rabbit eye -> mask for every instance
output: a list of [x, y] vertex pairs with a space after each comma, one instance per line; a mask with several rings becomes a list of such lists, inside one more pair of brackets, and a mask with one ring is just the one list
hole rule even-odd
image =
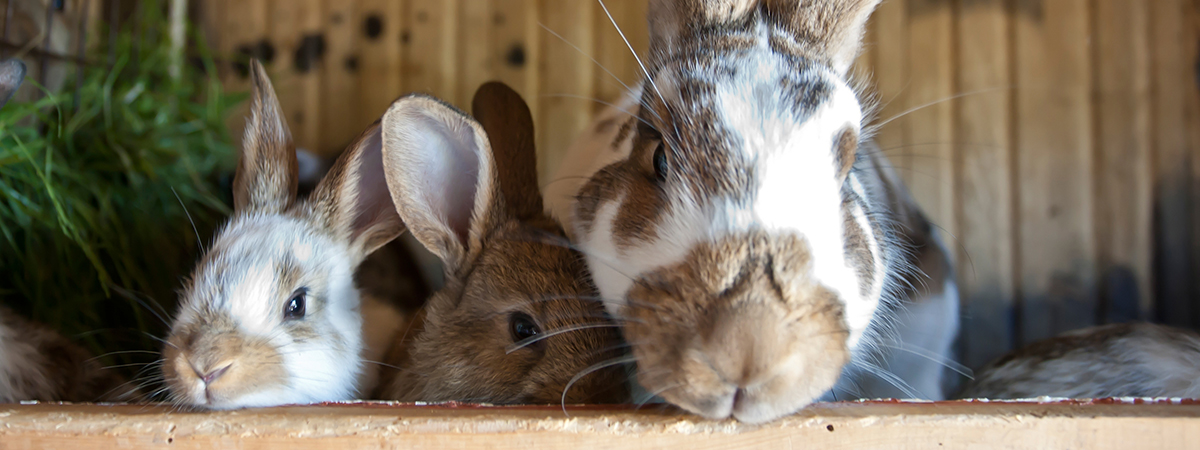
[[664, 181], [668, 172], [668, 165], [663, 143], [659, 142], [656, 147], [653, 156], [653, 166], [656, 178], [660, 182]]
[[301, 288], [294, 292], [285, 306], [284, 315], [285, 320], [291, 320], [303, 318], [305, 314], [306, 306], [306, 297], [307, 289]]
[[531, 316], [522, 312], [517, 312], [510, 315], [509, 326], [511, 337], [514, 342], [520, 342], [538, 335], [542, 332]]

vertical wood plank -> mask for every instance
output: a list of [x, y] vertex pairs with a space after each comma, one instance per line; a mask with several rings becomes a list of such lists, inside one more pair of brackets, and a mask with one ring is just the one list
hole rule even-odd
[[[529, 106], [534, 117], [540, 117], [538, 113], [539, 77], [539, 51], [538, 38], [540, 34], [537, 0], [495, 0], [491, 6], [491, 52], [496, 61], [492, 68], [492, 72], [495, 78], [507, 84], [523, 96]], [[537, 127], [548, 127], [556, 125], [551, 123], [538, 123]]]
[[[597, 2], [593, 2], [594, 44], [596, 98], [604, 102], [614, 102], [626, 93], [626, 86], [634, 87], [644, 76], [633, 53], [635, 50], [639, 56], [644, 55], [648, 47], [647, 11], [649, 2], [645, 0], [615, 0], [604, 2], [613, 19], [608, 16]], [[606, 105], [594, 102], [592, 109], [597, 112], [604, 109]], [[620, 32], [624, 33], [629, 42], [628, 47]]]
[[362, 88], [357, 80], [361, 62], [356, 46], [361, 34], [360, 17], [358, 13], [358, 2], [354, 0], [323, 1], [324, 10], [322, 15], [327, 51], [323, 59], [321, 136], [322, 142], [318, 151], [327, 155], [339, 152], [368, 125], [360, 121], [357, 103]]
[[1088, 3], [1084, 0], [1018, 0], [1016, 19], [1017, 146], [1019, 197], [1019, 257], [1021, 300], [1021, 337], [1026, 342], [1051, 336], [1061, 331], [1091, 325], [1095, 316], [1095, 261], [1092, 184], [1093, 153], [1090, 106], [1090, 57], [1088, 49]]
[[1189, 319], [1192, 327], [1200, 327], [1200, 286], [1200, 127], [1194, 125], [1200, 122], [1200, 5], [1195, 0], [1183, 3], [1183, 11], [1181, 15], [1184, 19], [1182, 48], [1182, 54], [1178, 56], [1188, 68], [1188, 79], [1186, 87], [1181, 87], [1180, 91], [1168, 95], [1182, 95], [1185, 99], [1185, 122], [1187, 126], [1191, 160], [1191, 193], [1189, 205], [1191, 212], [1191, 278], [1193, 294]]
[[[250, 87], [247, 68], [247, 58], [251, 56], [264, 57], [258, 50], [266, 43], [268, 18], [268, 7], [267, 0], [217, 0], [222, 11], [221, 28], [222, 37], [219, 42], [218, 56], [234, 63], [224, 65], [223, 84], [227, 90], [234, 92], [248, 92]], [[249, 106], [248, 101], [243, 103], [231, 111], [227, 123], [231, 136], [235, 142], [240, 147]]]
[[950, 249], [951, 255], [955, 255], [961, 247], [956, 237], [954, 214], [956, 189], [954, 172], [955, 166], [953, 111], [955, 103], [951, 98], [955, 92], [953, 42], [954, 19], [952, 2], [943, 0], [908, 0], [909, 37], [908, 42], [909, 76], [910, 80], [906, 102], [911, 111], [905, 124], [908, 128], [907, 145], [903, 151], [894, 153], [907, 160], [909, 170], [908, 187], [932, 222], [943, 230], [942, 236]]
[[492, 21], [490, 1], [463, 0], [459, 7], [458, 48], [457, 53], [459, 72], [457, 97], [463, 107], [470, 102], [479, 86], [493, 78], [494, 66], [499, 63], [499, 58], [491, 52], [491, 25]]
[[881, 125], [875, 136], [876, 142], [907, 185], [914, 176], [909, 158], [907, 116], [902, 114], [907, 106], [909, 88], [908, 33], [907, 0], [892, 0], [880, 4], [873, 16], [876, 41], [874, 45], [874, 76], [879, 102], [878, 120]]
[[539, 108], [537, 135], [538, 158], [540, 181], [544, 184], [557, 168], [563, 155], [576, 135], [588, 125], [593, 111], [592, 102], [585, 100], [594, 93], [595, 72], [590, 56], [578, 50], [593, 48], [593, 10], [590, 0], [541, 0], [540, 15], [543, 24], [564, 39], [552, 37], [541, 39], [541, 93], [538, 98]]
[[1151, 223], [1150, 84], [1148, 4], [1140, 0], [1106, 0], [1094, 2], [1095, 97], [1097, 162], [1096, 205], [1097, 261], [1101, 277], [1101, 314], [1116, 321], [1134, 320], [1148, 317], [1152, 306], [1151, 275]]
[[966, 254], [957, 261], [963, 307], [962, 336], [964, 364], [977, 368], [1012, 348], [1013, 339], [1012, 317], [1014, 304], [1014, 220], [1012, 212], [1012, 146], [1011, 137], [1010, 22], [1011, 0], [958, 0], [957, 75], [959, 91], [972, 94], [958, 98], [955, 141], [960, 157], [958, 172], [960, 191], [958, 215], [959, 239]]
[[381, 117], [391, 103], [403, 93], [402, 76], [402, 53], [403, 3], [396, 0], [360, 0], [359, 31], [358, 41], [360, 70], [359, 79], [360, 90], [358, 100], [360, 123], [370, 123]]
[[314, 149], [320, 145], [320, 108], [321, 76], [319, 31], [321, 26], [320, 0], [272, 0], [270, 4], [270, 39], [276, 51], [275, 63], [268, 68], [282, 108], [297, 147]]
[[401, 36], [404, 44], [403, 86], [404, 92], [424, 92], [438, 97], [445, 101], [462, 106], [466, 104], [458, 101], [456, 48], [458, 17], [457, 11], [458, 0], [412, 0], [407, 3], [408, 8], [404, 14], [405, 26]]
[[1149, 3], [1152, 28], [1153, 111], [1154, 161], [1154, 190], [1156, 303], [1154, 319], [1175, 326], [1189, 326], [1195, 299], [1191, 278], [1193, 269], [1190, 251], [1194, 239], [1189, 230], [1192, 218], [1190, 208], [1191, 159], [1188, 130], [1195, 122], [1188, 122], [1188, 93], [1194, 89], [1191, 75], [1192, 61], [1186, 58], [1187, 43], [1197, 38], [1186, 34], [1185, 0], [1162, 0]]

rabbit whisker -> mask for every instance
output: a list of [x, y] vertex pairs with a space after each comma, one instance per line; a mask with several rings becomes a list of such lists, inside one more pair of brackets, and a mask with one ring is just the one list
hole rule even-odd
[[566, 408], [566, 396], [572, 386], [581, 379], [586, 376], [597, 371], [608, 367], [635, 362], [635, 358], [631, 355], [627, 355], [615, 358], [596, 363], [584, 369], [573, 377], [566, 385], [563, 390], [560, 401], [564, 414], [569, 415]]
[[619, 324], [605, 323], [588, 324], [562, 328], [540, 333], [509, 345], [506, 349], [506, 354], [510, 354], [515, 351], [535, 343], [554, 336], [570, 332], [598, 328], [619, 328]]

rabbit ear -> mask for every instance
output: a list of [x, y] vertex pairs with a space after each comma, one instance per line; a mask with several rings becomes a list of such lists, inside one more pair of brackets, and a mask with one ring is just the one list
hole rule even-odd
[[405, 229], [392, 201], [384, 172], [381, 128], [377, 121], [343, 152], [313, 192], [311, 197], [318, 220], [345, 240], [356, 254], [356, 261], [360, 261], [375, 250], [399, 236]]
[[235, 210], [239, 212], [255, 211], [276, 213], [284, 210], [295, 200], [298, 182], [298, 166], [291, 136], [271, 83], [262, 65], [256, 60], [251, 60], [252, 93], [250, 115], [242, 142], [243, 149], [233, 184]]
[[25, 63], [17, 59], [11, 59], [0, 63], [0, 107], [3, 107], [16, 91], [19, 87], [24, 79], [26, 71]]
[[383, 116], [384, 165], [391, 194], [400, 215], [418, 241], [443, 260], [447, 274], [456, 275], [481, 248], [484, 237], [501, 222], [503, 205], [489, 142], [481, 126], [464, 113], [431, 97], [420, 95], [410, 95], [397, 100]]
[[730, 23], [744, 18], [759, 5], [759, 0], [651, 0], [648, 11], [651, 55], [668, 55], [669, 49], [678, 46], [681, 39], [685, 38], [684, 34], [696, 31], [703, 27]]
[[526, 219], [544, 214], [541, 194], [538, 187], [537, 160], [533, 120], [529, 108], [519, 94], [501, 82], [487, 82], [477, 90], [472, 103], [472, 113], [483, 129], [490, 143], [501, 194], [510, 213], [517, 219]]
[[824, 58], [840, 75], [845, 75], [859, 53], [866, 22], [880, 0], [762, 0], [767, 10], [767, 15], [790, 32], [800, 44], [808, 47], [820, 57]]

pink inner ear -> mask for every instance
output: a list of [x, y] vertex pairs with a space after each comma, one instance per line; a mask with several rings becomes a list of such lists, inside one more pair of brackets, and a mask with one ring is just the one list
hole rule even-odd
[[358, 185], [358, 197], [355, 207], [356, 213], [352, 226], [353, 234], [357, 236], [388, 216], [397, 214], [387, 186], [382, 160], [382, 137], [380, 128], [376, 126], [364, 139], [361, 148]]

